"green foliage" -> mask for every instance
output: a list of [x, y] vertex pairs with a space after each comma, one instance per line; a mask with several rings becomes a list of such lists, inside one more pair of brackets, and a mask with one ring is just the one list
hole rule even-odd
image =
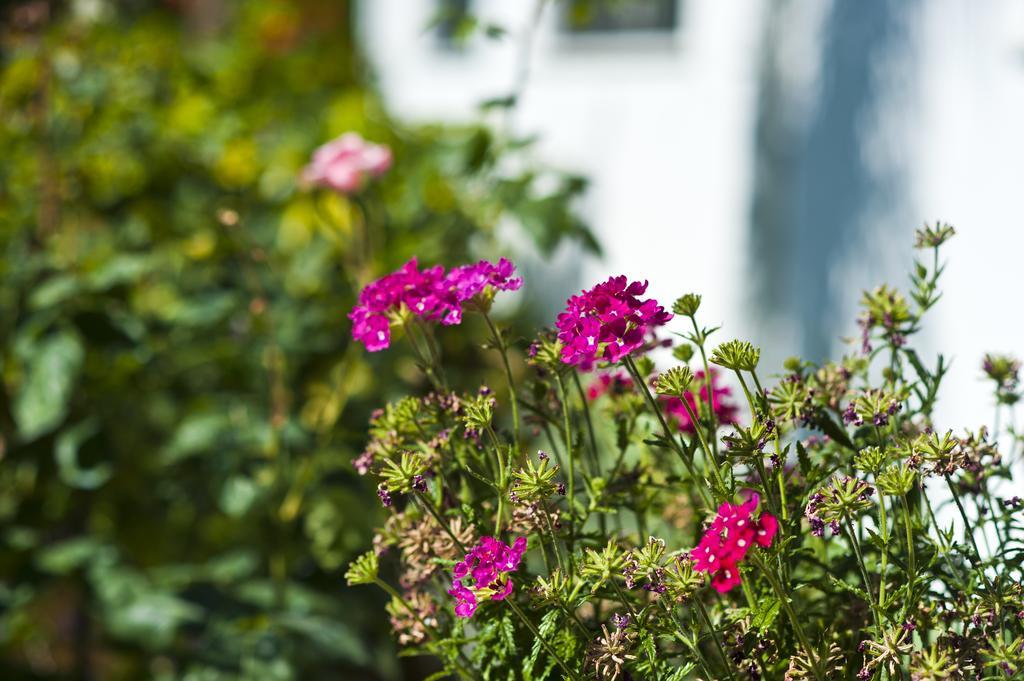
[[[442, 407], [422, 432], [409, 434], [394, 417], [427, 398], [394, 401], [372, 422], [367, 471], [388, 482], [413, 450], [431, 450], [438, 426], [448, 433], [447, 450], [432, 457], [432, 494], [410, 492], [387, 499], [390, 515], [384, 527], [380, 566], [399, 569], [398, 582], [409, 602], [427, 602], [433, 629], [423, 637], [466, 658], [441, 660], [450, 674], [462, 678], [559, 678], [615, 681], [626, 678], [691, 679], [1016, 678], [1024, 666], [1024, 528], [1018, 516], [1024, 501], [1002, 482], [1015, 480], [1007, 461], [1018, 460], [1024, 443], [1016, 432], [998, 425], [1019, 388], [1019, 362], [1011, 356], [987, 356], [982, 364], [998, 412], [993, 434], [985, 426], [957, 435], [933, 422], [932, 411], [946, 365], [942, 357], [928, 370], [910, 343], [938, 289], [914, 310], [894, 287], [881, 287], [864, 296], [859, 348], [836, 363], [788, 359], [775, 385], [762, 386], [757, 347], [734, 340], [717, 346], [708, 361], [729, 369], [737, 384], [721, 386], [686, 363], [657, 373], [652, 341], [613, 363], [597, 359], [598, 377], [563, 362], [559, 344], [542, 330], [532, 346], [532, 376], [502, 376], [525, 416], [494, 398], [491, 388], [431, 398]], [[674, 357], [706, 366], [707, 342], [716, 329], [701, 329], [693, 296], [676, 307], [695, 331], [683, 337], [697, 350]], [[932, 268], [913, 272], [910, 284], [934, 286], [941, 270], [936, 252]], [[618, 327], [617, 300], [603, 294], [590, 303]], [[590, 345], [601, 331], [590, 327], [565, 341]], [[941, 230], [918, 238], [936, 250], [952, 231]], [[414, 624], [398, 622], [393, 628], [400, 640], [418, 633]], [[939, 524], [943, 508], [959, 517], [954, 525]], [[553, 454], [540, 453], [538, 464], [524, 455], [536, 445]], [[436, 355], [425, 369], [439, 375], [444, 360]], [[747, 407], [731, 403], [736, 386]], [[490, 346], [503, 353], [516, 344]]]
[[[377, 595], [345, 587], [340, 570], [368, 543], [379, 511], [363, 501], [373, 491], [349, 463], [362, 449], [362, 427], [375, 405], [423, 383], [408, 355], [369, 356], [353, 347], [345, 315], [362, 285], [416, 255], [425, 263], [457, 264], [498, 253], [497, 224], [514, 223], [545, 253], [568, 237], [595, 246], [571, 206], [586, 182], [534, 163], [529, 145], [479, 126], [407, 125], [393, 119], [371, 88], [350, 34], [354, 13], [348, 3], [259, 1], [240, 3], [172, 3], [153, 9], [134, 3], [87, 18], [77, 3], [66, 12], [6, 26], [0, 53], [0, 269], [4, 283], [0, 298], [0, 677], [18, 678], [303, 679], [427, 675], [415, 660], [400, 665], [375, 613], [383, 603]], [[392, 148], [395, 161], [389, 173], [354, 197], [304, 189], [297, 179], [313, 148], [348, 130]], [[448, 370], [454, 385], [476, 380], [463, 370], [488, 363], [478, 348], [453, 334], [437, 339], [461, 359]], [[224, 26], [197, 30], [214, 4], [224, 10]], [[412, 457], [395, 475], [404, 490], [417, 474]]]

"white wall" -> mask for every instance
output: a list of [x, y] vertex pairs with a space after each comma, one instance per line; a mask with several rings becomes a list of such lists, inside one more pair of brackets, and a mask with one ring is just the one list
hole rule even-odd
[[[516, 116], [513, 130], [540, 135], [539, 153], [550, 164], [581, 172], [593, 180], [583, 210], [606, 249], [606, 259], [582, 264], [581, 283], [586, 286], [614, 272], [651, 280], [651, 292], [665, 303], [692, 289], [705, 294], [704, 317], [708, 323], [725, 323], [725, 336], [760, 338], [744, 310], [750, 293], [743, 289], [753, 159], [753, 129], [764, 2], [684, 1], [676, 35], [575, 39], [559, 34], [550, 4], [536, 34], [530, 62], [530, 80]], [[908, 179], [910, 211], [919, 221], [946, 219], [961, 233], [947, 249], [946, 293], [926, 327], [930, 351], [954, 351], [954, 364], [937, 413], [940, 424], [959, 427], [991, 421], [992, 406], [987, 387], [979, 378], [981, 355], [987, 350], [1024, 352], [1024, 315], [1020, 314], [1024, 245], [1024, 2], [923, 1], [910, 19], [911, 46], [902, 62], [884, 55], [878, 69], [892, 71], [888, 96], [865, 122], [865, 153], [869, 163], [897, 164]], [[475, 41], [465, 54], [439, 49], [436, 37], [426, 29], [436, 5], [431, 0], [368, 0], [362, 6], [362, 33], [388, 103], [400, 115], [414, 120], [478, 120], [477, 104], [483, 99], [507, 94], [515, 83], [524, 28], [530, 24], [534, 2], [478, 0], [473, 8], [483, 19], [507, 27], [511, 32], [503, 41]], [[872, 214], [877, 254], [850, 259], [854, 288], [873, 282], [876, 272], [901, 287], [912, 228], [903, 215]], [[795, 4], [794, 16], [808, 15], [787, 41], [786, 60], [813, 100], [816, 44], [805, 35], [822, 13], [815, 2]], [[540, 289], [558, 302], [574, 292], [564, 278]], [[577, 253], [563, 253], [554, 267], [577, 268]], [[872, 282], [863, 282], [863, 267], [870, 268]], [[851, 326], [835, 334], [855, 334]]]
[[[682, 3], [677, 34], [634, 34], [629, 36], [572, 38], [558, 32], [556, 8], [549, 2], [535, 39], [528, 85], [515, 119], [516, 132], [540, 134], [539, 154], [553, 165], [582, 172], [593, 181], [582, 209], [605, 249], [605, 259], [584, 263], [580, 284], [588, 285], [617, 272], [652, 281], [650, 292], [667, 304], [686, 291], [703, 292], [708, 323], [728, 322], [735, 335], [743, 334], [740, 282], [747, 217], [760, 12], [760, 2], [740, 3], [693, 0]], [[374, 0], [363, 5], [365, 41], [387, 100], [397, 113], [416, 119], [474, 120], [481, 99], [507, 94], [515, 81], [522, 35], [531, 21], [534, 2], [477, 1], [472, 11], [511, 30], [503, 41], [474, 41], [466, 55], [438, 50], [436, 37], [425, 31], [434, 3], [429, 0]], [[549, 294], [560, 302], [575, 290], [554, 290]]]
[[922, 216], [945, 219], [957, 227], [960, 234], [949, 244], [944, 298], [939, 304], [931, 340], [937, 350], [955, 348], [954, 363], [938, 414], [941, 422], [951, 426], [991, 424], [993, 406], [988, 384], [981, 380], [980, 362], [985, 351], [1010, 352], [1024, 356], [1024, 317], [1021, 298], [1024, 293], [1024, 4], [1012, 1], [977, 3], [962, 0], [925, 3], [921, 13], [918, 43], [922, 62], [919, 112], [922, 130], [914, 145], [914, 202]]

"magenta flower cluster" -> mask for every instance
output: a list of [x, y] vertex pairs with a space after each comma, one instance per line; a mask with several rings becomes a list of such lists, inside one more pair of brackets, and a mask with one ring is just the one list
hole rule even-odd
[[654, 328], [665, 324], [673, 317], [655, 299], [641, 299], [648, 286], [647, 282], [630, 282], [621, 274], [568, 299], [566, 310], [557, 318], [558, 339], [563, 343], [562, 362], [590, 371], [598, 359], [614, 363], [641, 348], [653, 334]]
[[[464, 560], [454, 565], [453, 572], [454, 577], [452, 586], [448, 593], [456, 599], [455, 614], [460, 617], [469, 618], [475, 613], [478, 603], [477, 596], [479, 592], [485, 590], [490, 593], [491, 600], [503, 600], [511, 594], [513, 587], [512, 579], [507, 575], [517, 570], [527, 547], [527, 540], [524, 536], [517, 538], [510, 547], [494, 537], [483, 537], [477, 545], [469, 552]], [[468, 577], [472, 580], [468, 587], [462, 580]]]
[[368, 351], [375, 352], [390, 346], [390, 329], [392, 320], [406, 312], [428, 321], [451, 325], [461, 324], [464, 304], [482, 293], [489, 287], [495, 290], [516, 290], [522, 286], [522, 278], [512, 277], [516, 267], [503, 257], [496, 264], [487, 261], [456, 267], [447, 272], [440, 265], [420, 270], [417, 260], [413, 258], [399, 269], [369, 284], [361, 291], [357, 303], [348, 316], [353, 325], [352, 334], [354, 339], [364, 344]]
[[314, 151], [311, 161], [302, 172], [302, 181], [308, 184], [327, 188], [345, 194], [357, 193], [364, 185], [368, 179], [381, 176], [391, 167], [392, 155], [388, 147], [367, 142], [358, 134], [349, 132], [321, 146]]
[[756, 544], [766, 548], [771, 546], [778, 529], [778, 520], [770, 513], [761, 513], [758, 518], [751, 517], [760, 502], [759, 494], [751, 493], [747, 501], [739, 505], [727, 503], [721, 505], [715, 518], [697, 546], [689, 553], [696, 570], [708, 572], [712, 577], [712, 586], [722, 594], [742, 583], [738, 566], [743, 561], [751, 547]]

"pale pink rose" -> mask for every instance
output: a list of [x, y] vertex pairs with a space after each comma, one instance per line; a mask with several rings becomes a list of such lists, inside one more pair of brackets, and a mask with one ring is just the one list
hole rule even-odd
[[386, 146], [367, 142], [358, 134], [349, 132], [323, 145], [314, 151], [311, 161], [302, 172], [302, 181], [307, 184], [328, 188], [346, 194], [358, 192], [368, 179], [381, 176], [390, 168], [392, 157], [390, 149]]

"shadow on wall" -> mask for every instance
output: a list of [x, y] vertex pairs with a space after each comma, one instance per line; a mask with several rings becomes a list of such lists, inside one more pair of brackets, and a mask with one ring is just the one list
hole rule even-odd
[[[876, 163], [869, 153], [877, 119], [897, 112], [887, 111], [889, 74], [896, 55], [907, 49], [909, 39], [905, 20], [917, 3], [875, 0], [858, 4], [834, 3], [821, 19], [819, 57], [816, 87], [793, 81], [784, 54], [794, 13], [808, 14], [808, 2], [771, 2], [765, 22], [755, 144], [755, 185], [752, 205], [750, 251], [753, 260], [755, 309], [761, 310], [770, 337], [777, 338], [788, 328], [798, 329], [799, 337], [789, 338], [804, 357], [815, 361], [827, 358], [836, 340], [836, 329], [852, 329], [852, 308], [858, 290], [849, 290], [850, 279], [869, 287], [879, 273], [867, 262], [878, 254], [869, 252], [874, 220], [881, 216], [891, 225], [906, 225], [907, 243], [915, 221], [907, 217], [906, 180], [898, 164]], [[862, 273], [843, 277], [855, 267]]]

